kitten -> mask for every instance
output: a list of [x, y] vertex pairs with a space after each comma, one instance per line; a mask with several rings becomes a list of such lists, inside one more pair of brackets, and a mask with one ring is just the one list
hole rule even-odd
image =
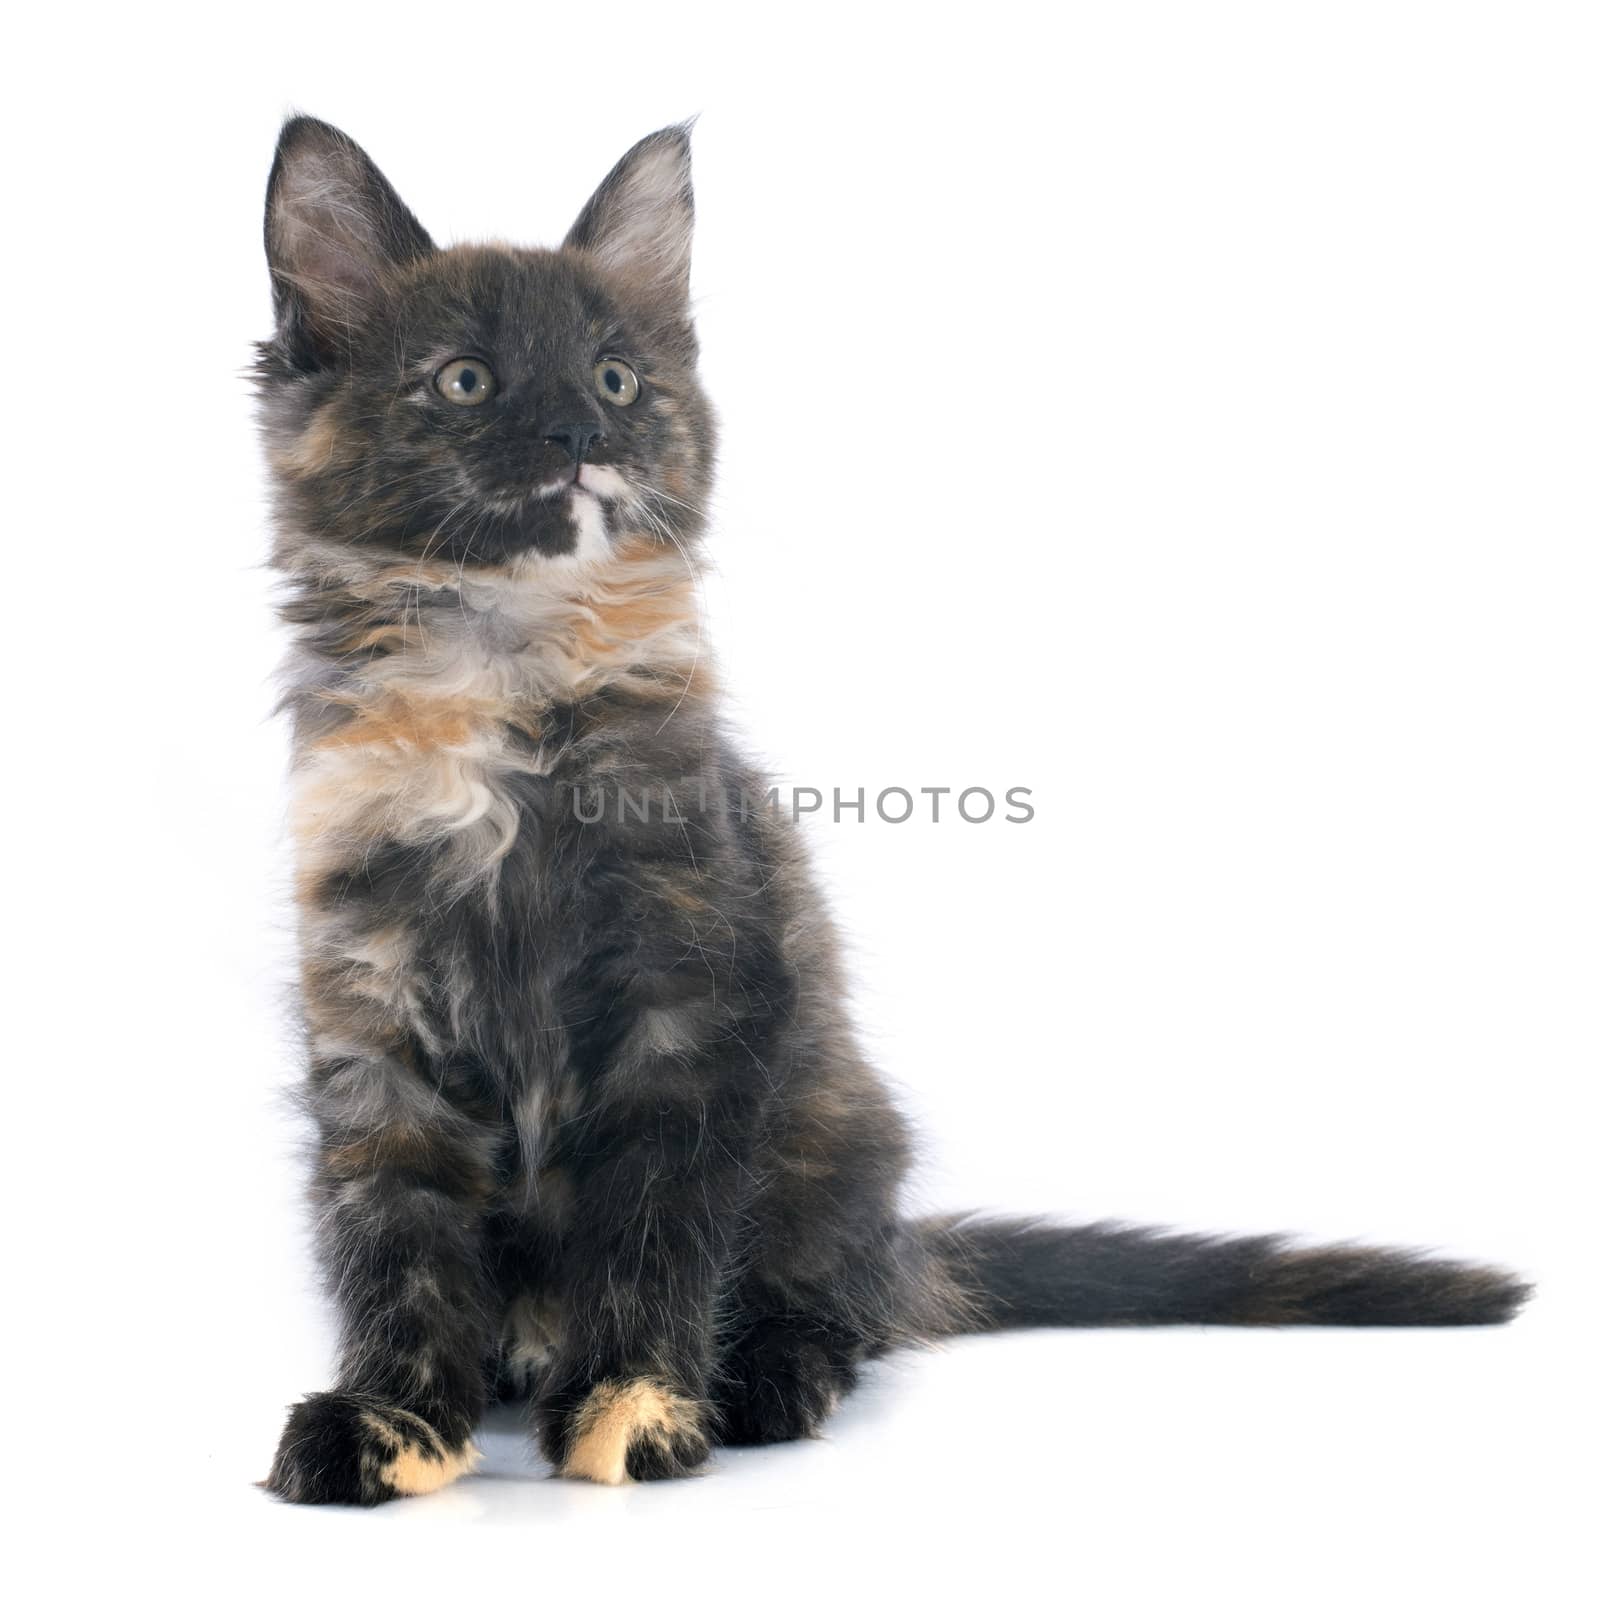
[[[344, 1327], [337, 1386], [294, 1405], [267, 1482], [285, 1500], [370, 1504], [438, 1488], [472, 1468], [474, 1428], [490, 1395], [531, 1397], [544, 1452], [564, 1475], [612, 1484], [692, 1473], [714, 1447], [810, 1436], [880, 1352], [943, 1335], [1020, 1325], [1481, 1323], [1509, 1319], [1527, 1291], [1500, 1271], [1388, 1252], [1021, 1221], [901, 1217], [908, 1134], [859, 1049], [843, 1006], [845, 976], [794, 830], [764, 807], [705, 800], [766, 791], [725, 733], [695, 614], [696, 557], [711, 479], [714, 421], [698, 382], [688, 294], [692, 209], [688, 129], [668, 127], [637, 144], [600, 185], [558, 250], [436, 246], [366, 155], [334, 127], [298, 116], [281, 131], [265, 218], [277, 330], [260, 348], [257, 380], [278, 508], [274, 561], [285, 588], [308, 1103], [318, 1134], [314, 1187], [322, 1253]], [[656, 797], [650, 812], [592, 803], [592, 793]]]

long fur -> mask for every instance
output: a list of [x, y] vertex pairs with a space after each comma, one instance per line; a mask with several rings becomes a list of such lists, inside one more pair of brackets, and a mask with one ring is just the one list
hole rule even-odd
[[[277, 324], [257, 363], [263, 432], [277, 492], [275, 564], [283, 582], [309, 1114], [318, 1132], [313, 1186], [323, 1258], [344, 1331], [336, 1386], [295, 1405], [267, 1482], [285, 1499], [369, 1503], [439, 1487], [472, 1467], [471, 1434], [491, 1393], [531, 1397], [544, 1450], [563, 1472], [607, 1483], [693, 1472], [714, 1446], [812, 1434], [874, 1356], [906, 1343], [992, 1327], [1177, 1321], [1427, 1323], [1505, 1320], [1524, 1291], [1502, 1273], [1407, 1254], [976, 1219], [907, 1222], [898, 1201], [910, 1154], [906, 1128], [861, 1053], [844, 1009], [845, 975], [795, 831], [749, 798], [766, 789], [725, 730], [694, 589], [715, 443], [687, 299], [692, 206], [687, 130], [667, 128], [636, 145], [599, 188], [561, 249], [438, 248], [363, 152], [336, 129], [302, 117], [285, 125], [269, 186], [266, 231]], [[440, 374], [474, 362], [474, 392], [452, 397]]]

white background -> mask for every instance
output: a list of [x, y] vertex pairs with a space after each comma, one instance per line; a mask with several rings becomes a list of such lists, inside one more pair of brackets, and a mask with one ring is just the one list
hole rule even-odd
[[[1072, 1593], [1085, 1596], [1578, 1593], [1578, 1518], [1591, 1515], [1596, 825], [1597, 48], [1588, 6], [1467, 4], [593, 7], [525, 4], [113, 8], [16, 24], [6, 130], [12, 368], [6, 392], [12, 932], [7, 1171], [13, 1227], [8, 1564], [34, 1569], [26, 1592], [568, 1593]], [[1039, 1333], [970, 1341], [884, 1369], [819, 1443], [723, 1454], [703, 1481], [613, 1491], [548, 1481], [507, 1417], [488, 1431], [489, 1471], [434, 1498], [362, 1513], [278, 1507], [258, 1491], [286, 1402], [329, 1378], [330, 1336], [305, 1259], [291, 1084], [282, 730], [273, 724], [262, 480], [243, 369], [270, 316], [258, 212], [278, 119], [293, 107], [336, 121], [365, 144], [437, 237], [555, 241], [614, 158], [641, 133], [699, 111], [697, 290], [708, 382], [726, 425], [708, 623], [751, 740], [783, 780], [820, 786], [1029, 785], [1034, 822], [807, 825], [852, 942], [863, 1031], [925, 1133], [919, 1206], [967, 1205], [1428, 1244], [1517, 1265], [1541, 1284], [1525, 1320], [1499, 1332]]]

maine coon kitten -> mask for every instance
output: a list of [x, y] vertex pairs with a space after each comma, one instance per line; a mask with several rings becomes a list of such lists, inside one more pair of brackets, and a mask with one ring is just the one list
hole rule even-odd
[[841, 1003], [845, 980], [795, 832], [765, 808], [718, 799], [765, 792], [723, 730], [692, 591], [712, 467], [713, 419], [699, 386], [688, 296], [692, 210], [687, 129], [667, 128], [635, 145], [596, 191], [559, 250], [436, 246], [363, 152], [331, 126], [297, 117], [282, 129], [265, 216], [277, 332], [260, 347], [259, 390], [278, 507], [275, 563], [286, 589], [304, 1014], [321, 1246], [344, 1329], [337, 1385], [294, 1405], [267, 1483], [287, 1500], [370, 1504], [438, 1488], [471, 1468], [473, 1429], [490, 1394], [531, 1395], [544, 1451], [564, 1474], [612, 1484], [691, 1473], [714, 1446], [812, 1434], [874, 1355], [909, 1342], [995, 1327], [1179, 1322], [1433, 1324], [1504, 1321], [1526, 1292], [1500, 1271], [1390, 1252], [1188, 1237], [1119, 1226], [901, 1217], [896, 1201], [909, 1150], [903, 1124], [860, 1054]]

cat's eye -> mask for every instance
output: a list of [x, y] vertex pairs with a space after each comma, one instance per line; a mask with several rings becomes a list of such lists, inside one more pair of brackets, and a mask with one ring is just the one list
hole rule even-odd
[[628, 364], [616, 358], [603, 358], [594, 367], [593, 374], [596, 390], [600, 397], [617, 406], [629, 406], [636, 400], [640, 392], [640, 383], [636, 374]]
[[455, 404], [465, 406], [476, 406], [487, 400], [494, 392], [496, 385], [494, 374], [485, 362], [472, 358], [459, 358], [449, 362], [439, 370], [434, 379], [435, 388], [445, 398]]

